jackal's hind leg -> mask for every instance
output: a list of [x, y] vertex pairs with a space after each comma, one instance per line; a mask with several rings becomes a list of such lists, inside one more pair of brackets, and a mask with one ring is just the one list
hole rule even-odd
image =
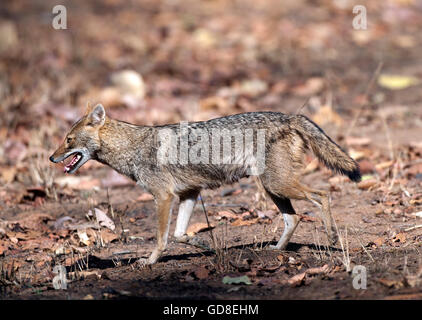
[[271, 245], [269, 249], [279, 249], [284, 250], [287, 246], [300, 220], [299, 216], [296, 213], [291, 203], [290, 199], [286, 198], [279, 197], [274, 195], [270, 195], [272, 199], [279, 209], [283, 216], [284, 222], [285, 224], [283, 232], [278, 242], [275, 246]]
[[329, 196], [327, 192], [313, 189], [307, 188], [305, 195], [308, 200], [316, 205], [320, 208], [322, 215], [322, 219], [326, 230], [329, 243], [332, 245], [336, 244], [338, 240], [338, 236], [335, 227], [333, 218], [331, 213], [330, 206], [330, 201]]

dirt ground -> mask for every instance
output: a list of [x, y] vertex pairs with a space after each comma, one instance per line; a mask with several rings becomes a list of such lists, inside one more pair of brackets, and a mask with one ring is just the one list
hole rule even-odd
[[[416, 0], [360, 1], [262, 1], [191, 1], [101, 0], [67, 2], [67, 30], [55, 30], [52, 26], [54, 1], [17, 1], [0, 3], [0, 299], [422, 299], [422, 293], [422, 103], [422, 37], [422, 1]], [[278, 240], [283, 230], [283, 222], [271, 200], [263, 199], [252, 177], [215, 190], [204, 190], [195, 208], [189, 232], [208, 242], [212, 251], [174, 242], [172, 235], [164, 255], [157, 264], [140, 269], [135, 261], [148, 256], [155, 244], [155, 208], [151, 196], [140, 187], [101, 164], [90, 161], [73, 175], [64, 175], [62, 165], [49, 163], [48, 159], [72, 124], [82, 115], [88, 102], [101, 102], [111, 117], [142, 125], [150, 125], [201, 120], [242, 112], [262, 110], [305, 114], [316, 122], [360, 164], [364, 181], [357, 184], [334, 174], [307, 155], [303, 181], [313, 187], [331, 192], [331, 206], [340, 240], [335, 246], [328, 246], [318, 208], [311, 203], [300, 201], [292, 202], [302, 219], [286, 251], [267, 249]], [[363, 4], [367, 10], [367, 30], [353, 29], [353, 6]], [[54, 289], [57, 282], [56, 266], [66, 267], [67, 289]], [[122, 80], [121, 70], [131, 70], [134, 82]], [[176, 214], [173, 214], [170, 236], [174, 230]]]

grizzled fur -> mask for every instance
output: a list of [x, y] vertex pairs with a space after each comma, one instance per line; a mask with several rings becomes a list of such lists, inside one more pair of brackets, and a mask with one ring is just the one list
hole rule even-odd
[[[166, 246], [172, 208], [175, 197], [180, 197], [180, 205], [175, 234], [177, 240], [192, 243], [191, 239], [185, 234], [192, 210], [200, 190], [204, 188], [214, 188], [235, 182], [251, 174], [247, 162], [249, 154], [245, 153], [242, 159], [234, 164], [213, 163], [211, 156], [213, 149], [211, 133], [213, 129], [239, 129], [243, 134], [246, 129], [265, 130], [265, 164], [263, 172], [258, 176], [258, 180], [282, 213], [285, 221], [285, 229], [275, 249], [285, 249], [299, 221], [289, 199], [298, 199], [309, 200], [321, 208], [323, 220], [331, 243], [337, 241], [330, 210], [328, 194], [323, 191], [312, 189], [300, 183], [300, 178], [303, 167], [303, 156], [308, 148], [329, 168], [346, 176], [355, 181], [360, 181], [360, 172], [357, 164], [313, 122], [303, 115], [290, 115], [274, 112], [254, 112], [233, 115], [201, 122], [186, 123], [182, 133], [183, 126], [178, 124], [159, 126], [139, 126], [108, 118], [102, 105], [98, 105], [94, 108], [89, 108], [84, 116], [71, 129], [63, 143], [50, 159], [55, 162], [61, 161], [71, 155], [78, 154], [82, 157], [69, 172], [74, 172], [85, 162], [92, 159], [108, 165], [120, 173], [129, 177], [153, 194], [157, 204], [158, 226], [157, 235], [158, 245], [148, 259], [140, 259], [143, 264], [155, 263]], [[200, 129], [208, 133], [209, 151], [210, 157], [206, 163], [163, 163], [159, 161], [158, 156], [162, 141], [159, 135], [164, 129], [170, 129], [179, 138], [186, 137], [189, 147], [196, 141], [192, 141], [192, 134]], [[179, 155], [183, 147], [178, 139], [174, 148]], [[256, 133], [254, 132], [253, 149], [259, 148]], [[232, 155], [237, 155], [233, 146]]]

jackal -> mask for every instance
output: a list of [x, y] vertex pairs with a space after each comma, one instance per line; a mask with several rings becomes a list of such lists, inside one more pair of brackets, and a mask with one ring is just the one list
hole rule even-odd
[[[244, 177], [254, 174], [283, 215], [285, 228], [277, 244], [272, 249], [285, 249], [300, 220], [291, 203], [290, 199], [309, 200], [322, 210], [322, 217], [330, 243], [335, 244], [337, 238], [330, 210], [328, 193], [305, 186], [300, 181], [306, 149], [310, 149], [325, 166], [341, 174], [346, 175], [353, 181], [359, 181], [361, 177], [357, 163], [350, 157], [312, 121], [303, 115], [288, 115], [276, 112], [254, 112], [232, 115], [206, 121], [156, 126], [140, 126], [112, 119], [107, 116], [103, 106], [99, 104], [94, 107], [88, 107], [84, 116], [72, 126], [63, 143], [49, 159], [55, 163], [61, 162], [72, 155], [71, 161], [64, 167], [65, 172], [72, 173], [79, 169], [83, 164], [92, 159], [108, 165], [120, 173], [134, 180], [153, 195], [156, 203], [158, 225], [157, 232], [157, 245], [148, 259], [139, 259], [140, 264], [153, 264], [159, 259], [167, 244], [172, 209], [176, 198], [180, 199], [179, 210], [174, 235], [177, 241], [189, 243], [193, 240], [187, 236], [186, 232], [193, 209], [201, 189], [208, 188], [216, 188], [224, 184], [233, 183]], [[246, 145], [247, 140], [252, 143]]]

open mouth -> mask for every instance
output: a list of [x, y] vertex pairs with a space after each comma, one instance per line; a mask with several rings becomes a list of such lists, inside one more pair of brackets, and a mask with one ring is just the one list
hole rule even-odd
[[[64, 172], [67, 173], [69, 173], [73, 171], [77, 168], [78, 168], [78, 164], [79, 164], [82, 158], [82, 154], [80, 152], [76, 152], [68, 156], [68, 158], [73, 155], [69, 163], [65, 164], [64, 168]], [[64, 162], [64, 161], [65, 160], [61, 161]]]

